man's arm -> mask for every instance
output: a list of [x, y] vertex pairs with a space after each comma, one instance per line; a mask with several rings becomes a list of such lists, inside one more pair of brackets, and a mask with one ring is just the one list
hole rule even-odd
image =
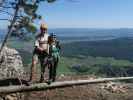
[[59, 40], [57, 40], [56, 42], [56, 46], [60, 51], [61, 48]]
[[35, 43], [35, 49], [39, 50], [40, 51], [44, 51], [42, 50], [44, 49], [40, 48], [38, 40], [36, 40]]

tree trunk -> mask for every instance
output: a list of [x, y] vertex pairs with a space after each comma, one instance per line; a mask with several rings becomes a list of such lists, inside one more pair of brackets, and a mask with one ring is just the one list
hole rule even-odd
[[2, 52], [2, 51], [4, 47], [5, 46], [8, 39], [12, 32], [12, 28], [14, 23], [15, 23], [17, 14], [18, 14], [18, 11], [19, 9], [17, 4], [16, 9], [14, 13], [13, 20], [12, 18], [11, 24], [5, 37], [3, 42], [2, 43], [1, 47], [0, 48], [0, 57]]
[[129, 80], [133, 79], [133, 77], [120, 77], [116, 78], [105, 78], [90, 80], [79, 80], [67, 81], [59, 82], [55, 82], [50, 85], [49, 85], [45, 83], [31, 84], [33, 85], [27, 86], [22, 85], [24, 86], [12, 86], [4, 87], [0, 87], [0, 94], [6, 94], [18, 92], [23, 92], [38, 91], [52, 89], [58, 88], [69, 87], [73, 86], [74, 85], [80, 85], [91, 84], [104, 83], [110, 81], [118, 81], [125, 80]]

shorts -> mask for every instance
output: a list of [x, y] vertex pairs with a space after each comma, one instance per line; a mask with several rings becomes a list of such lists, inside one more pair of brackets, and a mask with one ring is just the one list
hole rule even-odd
[[45, 52], [40, 52], [42, 53], [38, 52], [40, 51], [34, 50], [33, 55], [33, 60], [34, 60], [38, 62], [38, 60], [42, 61], [43, 60], [49, 55]]

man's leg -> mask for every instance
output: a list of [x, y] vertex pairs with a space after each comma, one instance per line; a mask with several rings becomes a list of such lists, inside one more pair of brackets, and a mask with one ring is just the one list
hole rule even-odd
[[53, 63], [52, 61], [49, 65], [49, 80], [52, 80], [53, 78], [53, 64], [51, 63]]
[[45, 67], [47, 64], [46, 60], [45, 62], [46, 58], [42, 58], [40, 59], [41, 69], [41, 73], [40, 82], [43, 82], [44, 81], [44, 77]]
[[37, 59], [37, 55], [33, 55], [32, 61], [31, 70], [30, 81], [32, 82], [36, 82], [37, 80], [37, 78], [36, 67], [38, 60]]
[[56, 79], [57, 70], [59, 59], [60, 58], [56, 58], [55, 60], [54, 58], [54, 62], [53, 75], [53, 81], [52, 79], [53, 83]]
[[56, 61], [54, 62], [53, 71], [53, 76], [52, 81], [54, 82], [56, 79], [56, 73], [57, 73], [56, 69], [57, 71], [58, 61]]
[[50, 61], [49, 64], [48, 68], [49, 66], [49, 80], [47, 81], [48, 85], [49, 83], [50, 85], [53, 80], [53, 78], [54, 66], [54, 62], [52, 61]]

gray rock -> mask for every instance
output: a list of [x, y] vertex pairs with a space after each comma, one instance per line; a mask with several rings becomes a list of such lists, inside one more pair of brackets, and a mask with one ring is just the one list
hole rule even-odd
[[7, 48], [9, 47], [4, 47], [3, 52], [2, 50], [2, 55], [0, 57], [0, 79], [9, 78], [17, 78], [19, 74], [20, 76], [23, 75], [24, 71], [23, 65], [21, 57], [18, 52], [19, 51], [14, 50], [16, 49]]

